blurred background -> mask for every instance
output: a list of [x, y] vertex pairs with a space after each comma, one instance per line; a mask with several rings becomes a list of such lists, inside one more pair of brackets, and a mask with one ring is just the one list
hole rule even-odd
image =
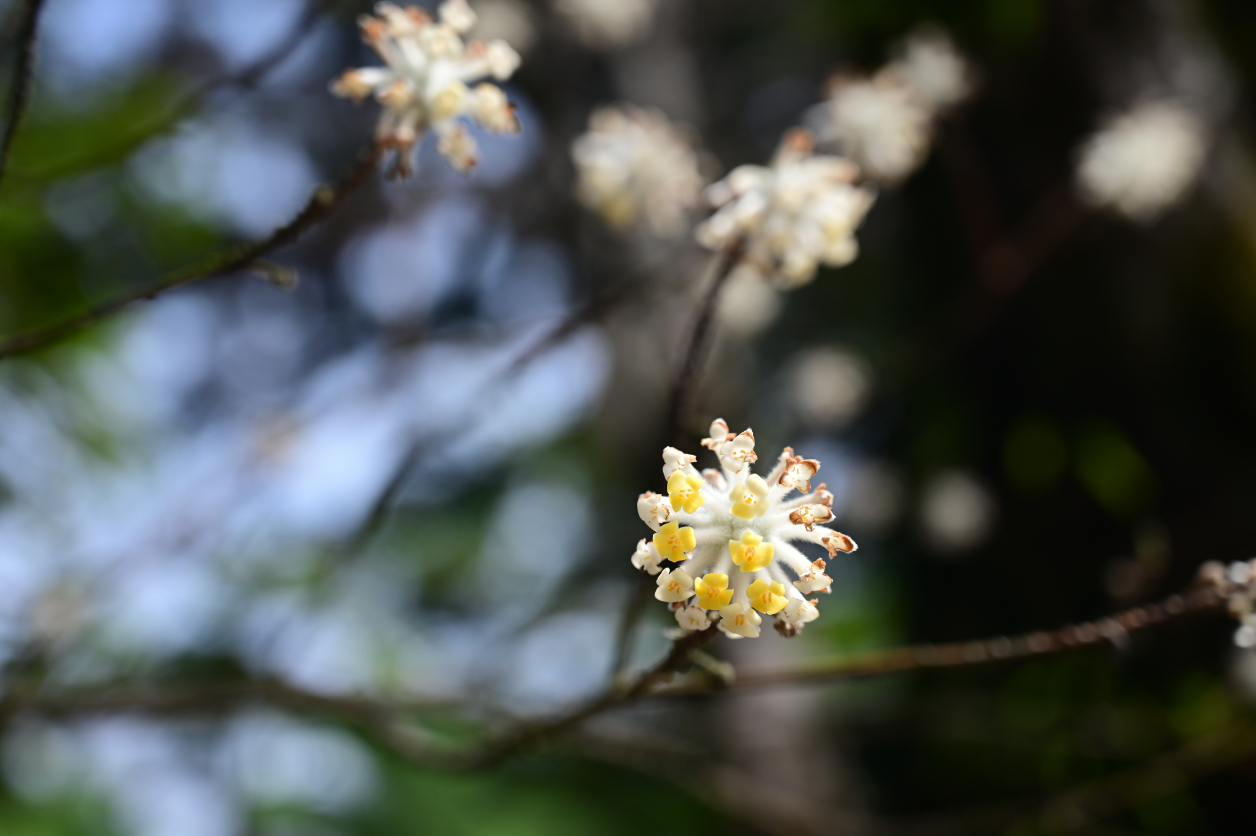
[[[859, 235], [860, 258], [789, 294], [735, 279], [721, 300], [688, 450], [715, 416], [754, 430], [763, 456], [786, 444], [821, 463], [841, 527], [861, 548], [828, 564], [835, 588], [799, 638], [713, 643], [711, 654], [749, 670], [919, 641], [954, 641], [1055, 627], [1175, 593], [1205, 561], [1247, 559], [1256, 540], [1256, 6], [1241, 0], [472, 0], [485, 35], [506, 38], [524, 57], [506, 88], [524, 128], [517, 137], [479, 136], [484, 159], [469, 178], [453, 172], [426, 142], [410, 180], [372, 179], [297, 243], [267, 257], [296, 271], [240, 272], [163, 295], [42, 351], [0, 361], [0, 653], [12, 668], [37, 652], [40, 687], [86, 689], [120, 682], [201, 683], [275, 676], [311, 692], [424, 702], [423, 727], [453, 739], [497, 715], [547, 716], [599, 693], [610, 675], [621, 617], [639, 582], [628, 558], [645, 530], [634, 513], [637, 494], [662, 488], [659, 451], [668, 441], [667, 398], [711, 260], [686, 234], [672, 240], [610, 226], [578, 201], [571, 147], [598, 106], [631, 101], [687, 126], [706, 179], [768, 160], [785, 130], [815, 117], [831, 73], [875, 74], [922, 25], [947, 32], [969, 67], [967, 98], [935, 116], [915, 171], [885, 178]], [[646, 703], [600, 717], [566, 741], [489, 771], [458, 775], [413, 767], [344, 724], [252, 704], [186, 715], [127, 709], [54, 717], [9, 711], [2, 717], [0, 831], [7, 836], [333, 836], [392, 834], [968, 833], [1235, 834], [1256, 832], [1256, 655], [1233, 647], [1234, 623], [1216, 617], [1174, 625], [1109, 646], [1004, 665]], [[45, 0], [31, 104], [0, 192], [0, 330], [9, 335], [71, 315], [233, 243], [268, 236], [369, 145], [379, 107], [331, 97], [327, 83], [347, 68], [377, 64], [357, 35], [358, 0]], [[1171, 101], [1189, 116], [1181, 182], [1153, 211], [1117, 211], [1083, 175], [1089, 136], [1147, 101]], [[649, 666], [663, 653], [670, 615], [658, 604], [637, 623], [633, 663]], [[5, 74], [11, 72], [24, 0], [0, 0]], [[1152, 138], [1140, 163], [1154, 172], [1172, 163]]]

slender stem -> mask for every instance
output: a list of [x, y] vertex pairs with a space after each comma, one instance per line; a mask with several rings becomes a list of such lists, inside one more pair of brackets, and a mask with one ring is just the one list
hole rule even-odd
[[[742, 246], [737, 244], [720, 254], [711, 283], [699, 305], [670, 395], [668, 411], [668, 423], [665, 435], [673, 446], [683, 446], [696, 392], [709, 352], [710, 335], [722, 290], [741, 258]], [[621, 677], [629, 661], [635, 628], [644, 610], [653, 584], [649, 576], [642, 576], [626, 602], [617, 632], [611, 671], [614, 678]]]
[[[913, 645], [771, 671], [741, 673], [727, 688], [744, 689], [801, 684], [840, 679], [863, 678], [930, 669], [965, 667], [1027, 658], [1110, 642], [1120, 645], [1133, 633], [1193, 615], [1224, 612], [1228, 597], [1216, 588], [1204, 587], [1171, 597], [1160, 603], [1132, 608], [1098, 620], [1014, 637], [1000, 636], [967, 642]], [[685, 696], [709, 693], [714, 688], [709, 684], [702, 683], [658, 692], [652, 696]]]
[[0, 140], [0, 183], [6, 172], [13, 142], [26, 109], [33, 78], [38, 19], [44, 0], [27, 0], [17, 34], [18, 52], [6, 109], [7, 117], [5, 128]]
[[42, 687], [10, 683], [0, 701], [0, 723], [23, 711], [62, 718], [87, 714], [146, 713], [167, 715], [218, 714], [251, 703], [267, 703], [299, 714], [331, 717], [357, 727], [404, 758], [419, 766], [460, 770], [493, 767], [518, 754], [529, 752], [571, 731], [588, 719], [620, 706], [653, 698], [718, 694], [726, 690], [789, 685], [837, 679], [878, 676], [929, 669], [966, 667], [1044, 655], [1108, 642], [1121, 643], [1132, 633], [1200, 614], [1224, 612], [1233, 587], [1221, 585], [1201, 587], [1158, 603], [1129, 609], [1102, 619], [1012, 638], [1001, 636], [977, 641], [937, 645], [918, 645], [776, 671], [742, 674], [730, 685], [701, 683], [673, 688], [659, 688], [674, 675], [688, 669], [694, 653], [715, 637], [716, 629], [687, 633], [674, 643], [665, 658], [624, 687], [613, 687], [568, 713], [540, 722], [524, 722], [488, 742], [460, 748], [437, 744], [406, 719], [412, 712], [457, 709], [470, 713], [474, 707], [463, 703], [395, 702], [366, 697], [335, 697], [308, 692], [277, 680], [159, 685], [118, 684], [59, 694]]
[[0, 702], [0, 721], [6, 721], [19, 712], [57, 718], [131, 713], [164, 716], [205, 715], [224, 714], [249, 704], [264, 704], [288, 710], [300, 715], [329, 717], [357, 728], [415, 765], [435, 768], [458, 769], [469, 764], [462, 750], [436, 746], [404, 718], [408, 713], [421, 710], [449, 709], [446, 703], [395, 704], [364, 697], [324, 695], [304, 690], [278, 680], [266, 680], [208, 683], [186, 683], [168, 686], [118, 685], [93, 690], [54, 694], [39, 688], [12, 687]]
[[76, 333], [107, 318], [139, 301], [152, 299], [168, 291], [245, 268], [261, 257], [297, 240], [302, 234], [323, 220], [351, 194], [364, 184], [377, 169], [381, 154], [377, 147], [371, 146], [358, 161], [335, 185], [318, 187], [295, 218], [264, 239], [235, 246], [212, 256], [195, 265], [183, 268], [60, 321], [17, 334], [0, 342], [0, 359], [44, 347]]
[[677, 446], [683, 445], [695, 397], [710, 348], [710, 334], [721, 292], [732, 272], [741, 259], [742, 249], [740, 245], [736, 245], [721, 253], [710, 285], [698, 308], [677, 376], [670, 395], [668, 417], [668, 436], [672, 445]]
[[694, 652], [712, 640], [717, 632], [715, 626], [703, 631], [690, 632], [675, 641], [666, 657], [625, 688], [611, 687], [604, 693], [571, 712], [546, 722], [527, 725], [486, 746], [474, 761], [475, 765], [482, 767], [494, 766], [517, 754], [531, 749], [574, 728], [586, 720], [619, 705], [639, 700], [649, 695], [656, 686], [687, 667]]
[[97, 143], [86, 149], [77, 149], [79, 153], [47, 161], [36, 169], [22, 168], [22, 181], [44, 182], [87, 168], [108, 164], [158, 133], [169, 128], [188, 115], [210, 94], [226, 88], [252, 89], [262, 81], [303, 43], [324, 16], [351, 0], [317, 0], [307, 6], [302, 16], [287, 33], [257, 59], [237, 70], [224, 72], [193, 85], [173, 97], [170, 103], [153, 116], [138, 121], [122, 135], [104, 144]]

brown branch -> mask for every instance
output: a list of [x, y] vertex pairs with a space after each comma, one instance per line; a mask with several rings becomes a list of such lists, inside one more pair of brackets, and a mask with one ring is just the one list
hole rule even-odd
[[151, 299], [171, 290], [249, 267], [254, 261], [298, 239], [302, 234], [322, 221], [377, 170], [382, 151], [372, 145], [361, 156], [358, 162], [334, 185], [317, 187], [305, 206], [294, 219], [263, 240], [237, 245], [210, 257], [197, 264], [180, 269], [110, 300], [94, 305], [79, 313], [57, 322], [14, 335], [0, 342], [0, 359], [47, 346], [101, 321], [139, 301]]
[[808, 663], [782, 670], [741, 673], [727, 686], [700, 683], [657, 692], [650, 696], [693, 696], [727, 688], [740, 689], [793, 685], [833, 680], [863, 678], [924, 670], [973, 666], [1028, 658], [1111, 642], [1122, 645], [1130, 634], [1194, 615], [1225, 612], [1228, 597], [1218, 588], [1206, 586], [1171, 597], [1160, 603], [1132, 608], [1098, 620], [1014, 637], [1001, 636], [965, 642], [913, 645], [831, 660]]
[[[694, 401], [709, 351], [709, 335], [715, 319], [721, 292], [742, 257], [742, 245], [738, 243], [720, 254], [711, 283], [699, 305], [670, 395], [667, 417], [668, 423], [665, 435], [673, 446], [682, 446], [686, 439], [686, 428], [690, 419]], [[630, 593], [617, 630], [612, 665], [612, 678], [621, 678], [631, 655], [634, 631], [645, 609], [653, 583], [651, 577], [643, 575]]]
[[44, 0], [26, 0], [17, 35], [18, 51], [6, 112], [8, 117], [3, 134], [0, 138], [0, 183], [4, 179], [13, 142], [27, 105], [33, 76], [38, 19]]
[[516, 755], [533, 751], [575, 729], [588, 719], [627, 704], [655, 698], [717, 694], [727, 690], [790, 685], [838, 679], [863, 678], [932, 669], [966, 667], [1032, 657], [1110, 642], [1123, 643], [1129, 634], [1199, 614], [1224, 612], [1232, 589], [1214, 584], [1202, 586], [1159, 603], [1133, 608], [1099, 620], [1026, 635], [938, 645], [917, 645], [783, 670], [739, 675], [731, 684], [705, 682], [671, 688], [659, 687], [689, 667], [694, 653], [717, 636], [715, 628], [687, 633], [674, 642], [667, 656], [623, 687], [610, 686], [604, 693], [569, 712], [544, 721], [521, 723], [492, 740], [462, 748], [439, 745], [407, 719], [413, 712], [454, 709], [467, 713], [472, 706], [457, 702], [392, 702], [364, 697], [341, 697], [315, 694], [275, 680], [169, 685], [122, 685], [58, 694], [15, 681], [0, 700], [0, 723], [21, 712], [60, 717], [132, 712], [163, 715], [220, 714], [249, 703], [267, 704], [305, 715], [327, 716], [356, 727], [408, 761], [420, 766], [459, 770], [491, 768]]
[[668, 415], [668, 442], [675, 446], [681, 446], [684, 442], [696, 393], [710, 348], [709, 338], [721, 292], [733, 270], [741, 260], [742, 248], [739, 243], [720, 253], [713, 279], [698, 308], [681, 363], [670, 395]]
[[460, 769], [470, 765], [464, 751], [436, 745], [406, 718], [412, 712], [450, 709], [451, 703], [441, 702], [389, 703], [367, 697], [326, 695], [307, 691], [275, 679], [249, 681], [204, 683], [184, 683], [177, 685], [134, 685], [120, 684], [99, 689], [52, 693], [33, 687], [13, 687], [0, 701], [0, 721], [6, 721], [20, 713], [59, 719], [96, 715], [135, 714], [163, 716], [222, 715], [247, 705], [267, 705], [307, 716], [323, 716], [353, 726], [412, 764], [428, 768]]
[[713, 639], [717, 631], [714, 627], [704, 631], [690, 632], [675, 641], [666, 657], [652, 668], [640, 675], [627, 687], [618, 688], [613, 685], [603, 694], [571, 712], [544, 722], [528, 724], [506, 735], [499, 740], [486, 746], [474, 759], [474, 765], [480, 767], [492, 767], [517, 754], [529, 751], [576, 727], [588, 719], [617, 706], [639, 700], [650, 695], [656, 686], [686, 669], [694, 652]]
[[234, 87], [247, 90], [255, 87], [273, 70], [277, 67], [307, 38], [323, 15], [347, 0], [318, 0], [308, 5], [300, 19], [289, 32], [258, 58], [236, 71], [220, 73], [173, 96], [172, 101], [157, 114], [141, 121], [123, 136], [104, 146], [94, 146], [90, 151], [65, 159], [57, 160], [34, 171], [22, 170], [22, 180], [45, 180], [55, 178], [73, 170], [92, 165], [94, 160], [103, 160], [126, 152], [191, 113], [201, 101], [215, 91]]

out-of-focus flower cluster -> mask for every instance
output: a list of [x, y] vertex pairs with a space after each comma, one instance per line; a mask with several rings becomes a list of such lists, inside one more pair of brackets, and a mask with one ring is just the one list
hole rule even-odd
[[1256, 559], [1233, 562], [1227, 566], [1212, 560], [1199, 568], [1199, 581], [1212, 588], [1220, 595], [1226, 598], [1229, 613], [1241, 623], [1234, 636], [1234, 643], [1242, 649], [1256, 649]]
[[1207, 136], [1203, 123], [1190, 109], [1176, 101], [1162, 100], [1143, 103], [1112, 119], [1082, 146], [1077, 173], [1078, 186], [1084, 198], [1095, 205], [1107, 208], [1138, 222], [1149, 223], [1182, 198], [1198, 178], [1205, 160]]
[[[770, 166], [742, 165], [706, 190], [705, 196], [714, 213], [696, 228], [697, 241], [706, 248], [739, 255], [738, 273], [732, 284], [745, 286], [745, 274], [754, 274], [785, 290], [812, 281], [820, 265], [842, 267], [857, 258], [858, 246], [854, 234], [875, 199], [875, 192], [860, 179], [894, 185], [916, 169], [927, 154], [937, 116], [964, 99], [972, 89], [971, 71], [945, 34], [931, 30], [908, 37], [893, 62], [866, 81], [840, 77], [831, 84], [829, 100], [808, 114], [814, 130], [796, 128], [786, 133]], [[573, 154], [579, 176], [578, 195], [613, 225], [626, 227], [643, 216], [657, 234], [671, 236], [681, 229], [693, 202], [694, 190], [702, 181], [694, 148], [659, 114], [623, 106], [595, 112], [588, 132], [574, 141]], [[746, 317], [742, 332], [752, 332], [768, 317]], [[815, 153], [817, 140], [837, 150], [843, 157]], [[753, 308], [773, 308], [770, 300]]]
[[439, 152], [458, 172], [469, 172], [478, 162], [478, 148], [465, 123], [466, 117], [492, 132], [510, 134], [521, 129], [513, 107], [500, 87], [483, 80], [472, 89], [468, 84], [490, 77], [500, 82], [509, 78], [520, 65], [520, 55], [503, 40], [464, 42], [462, 37], [476, 24], [476, 15], [465, 0], [447, 0], [439, 7], [439, 22], [418, 7], [401, 7], [385, 2], [376, 5], [376, 16], [364, 15], [359, 21], [364, 41], [374, 49], [387, 66], [349, 70], [331, 85], [334, 94], [360, 101], [371, 95], [384, 107], [377, 128], [377, 142], [396, 152], [393, 174], [404, 177], [412, 171], [415, 146], [429, 130], [437, 135]]
[[947, 35], [940, 30], [928, 29], [909, 36], [898, 49], [896, 58], [869, 78], [840, 72], [830, 80], [827, 100], [812, 110], [808, 117], [822, 147], [832, 147], [858, 164], [868, 179], [889, 186], [898, 184], [918, 168], [926, 158], [932, 142], [937, 118], [969, 96], [973, 86], [972, 72]]
[[740, 269], [750, 270], [781, 287], [792, 288], [810, 282], [821, 264], [840, 268], [854, 260], [859, 251], [854, 233], [876, 197], [870, 188], [856, 185], [860, 168], [844, 158], [814, 154], [813, 136], [807, 130], [794, 129], [785, 136], [770, 167], [743, 165], [707, 189], [707, 198], [717, 211], [697, 228], [698, 242], [709, 249], [725, 251], [741, 248]]
[[[773, 615], [778, 633], [791, 637], [819, 615], [816, 602], [807, 596], [830, 591], [831, 579], [824, 573], [825, 561], [808, 559], [792, 542], [823, 545], [830, 557], [856, 549], [850, 537], [821, 525], [833, 519], [833, 497], [822, 483], [813, 492], [811, 482], [821, 463], [798, 456], [786, 447], [765, 480], [749, 467], [757, 460], [753, 431], [731, 434], [725, 421], [716, 419], [702, 444], [718, 457], [721, 469], [695, 470], [695, 457], [668, 446], [663, 453], [667, 496], [647, 492], [638, 498], [638, 514], [656, 532], [650, 540], [641, 540], [632, 558], [633, 565], [657, 577], [656, 599], [670, 604], [682, 631], [706, 630], [714, 623], [731, 638], [759, 637], [762, 615]], [[784, 499], [797, 488], [800, 495], [788, 501]]]
[[691, 211], [698, 207], [705, 182], [691, 135], [669, 122], [661, 112], [625, 105], [597, 109], [591, 116], [588, 131], [576, 139], [572, 147], [572, 156], [578, 172], [577, 194], [581, 201], [600, 215], [611, 226], [624, 228], [643, 223], [658, 237], [674, 239], [688, 232]]

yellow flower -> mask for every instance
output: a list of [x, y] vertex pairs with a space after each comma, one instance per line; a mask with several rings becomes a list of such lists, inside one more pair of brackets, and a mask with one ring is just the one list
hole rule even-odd
[[664, 559], [676, 562], [687, 560], [689, 556], [686, 552], [693, 550], [696, 546], [696, 537], [692, 528], [686, 527], [681, 529], [678, 522], [674, 521], [662, 526], [652, 539], [655, 546]]
[[697, 606], [709, 610], [720, 610], [729, 605], [733, 595], [733, 590], [728, 589], [728, 576], [724, 574], [710, 573], [694, 581], [694, 589], [697, 597], [696, 602]]
[[667, 487], [670, 502], [673, 508], [688, 513], [693, 513], [705, 503], [705, 499], [701, 493], [701, 489], [704, 484], [702, 477], [677, 470], [671, 474], [668, 480]]
[[729, 547], [734, 564], [740, 567], [742, 572], [752, 572], [764, 569], [771, 564], [774, 556], [774, 544], [762, 544], [763, 538], [751, 531], [745, 531], [742, 536], [740, 541], [730, 540]]
[[746, 479], [736, 484], [730, 494], [732, 502], [732, 514], [742, 519], [750, 519], [762, 516], [767, 510], [769, 489], [765, 481], [759, 475], [751, 475]]
[[788, 601], [784, 594], [785, 590], [783, 584], [776, 582], [769, 582], [763, 579], [758, 579], [746, 590], [751, 604], [755, 609], [766, 614], [773, 615], [779, 612], [787, 605]]

